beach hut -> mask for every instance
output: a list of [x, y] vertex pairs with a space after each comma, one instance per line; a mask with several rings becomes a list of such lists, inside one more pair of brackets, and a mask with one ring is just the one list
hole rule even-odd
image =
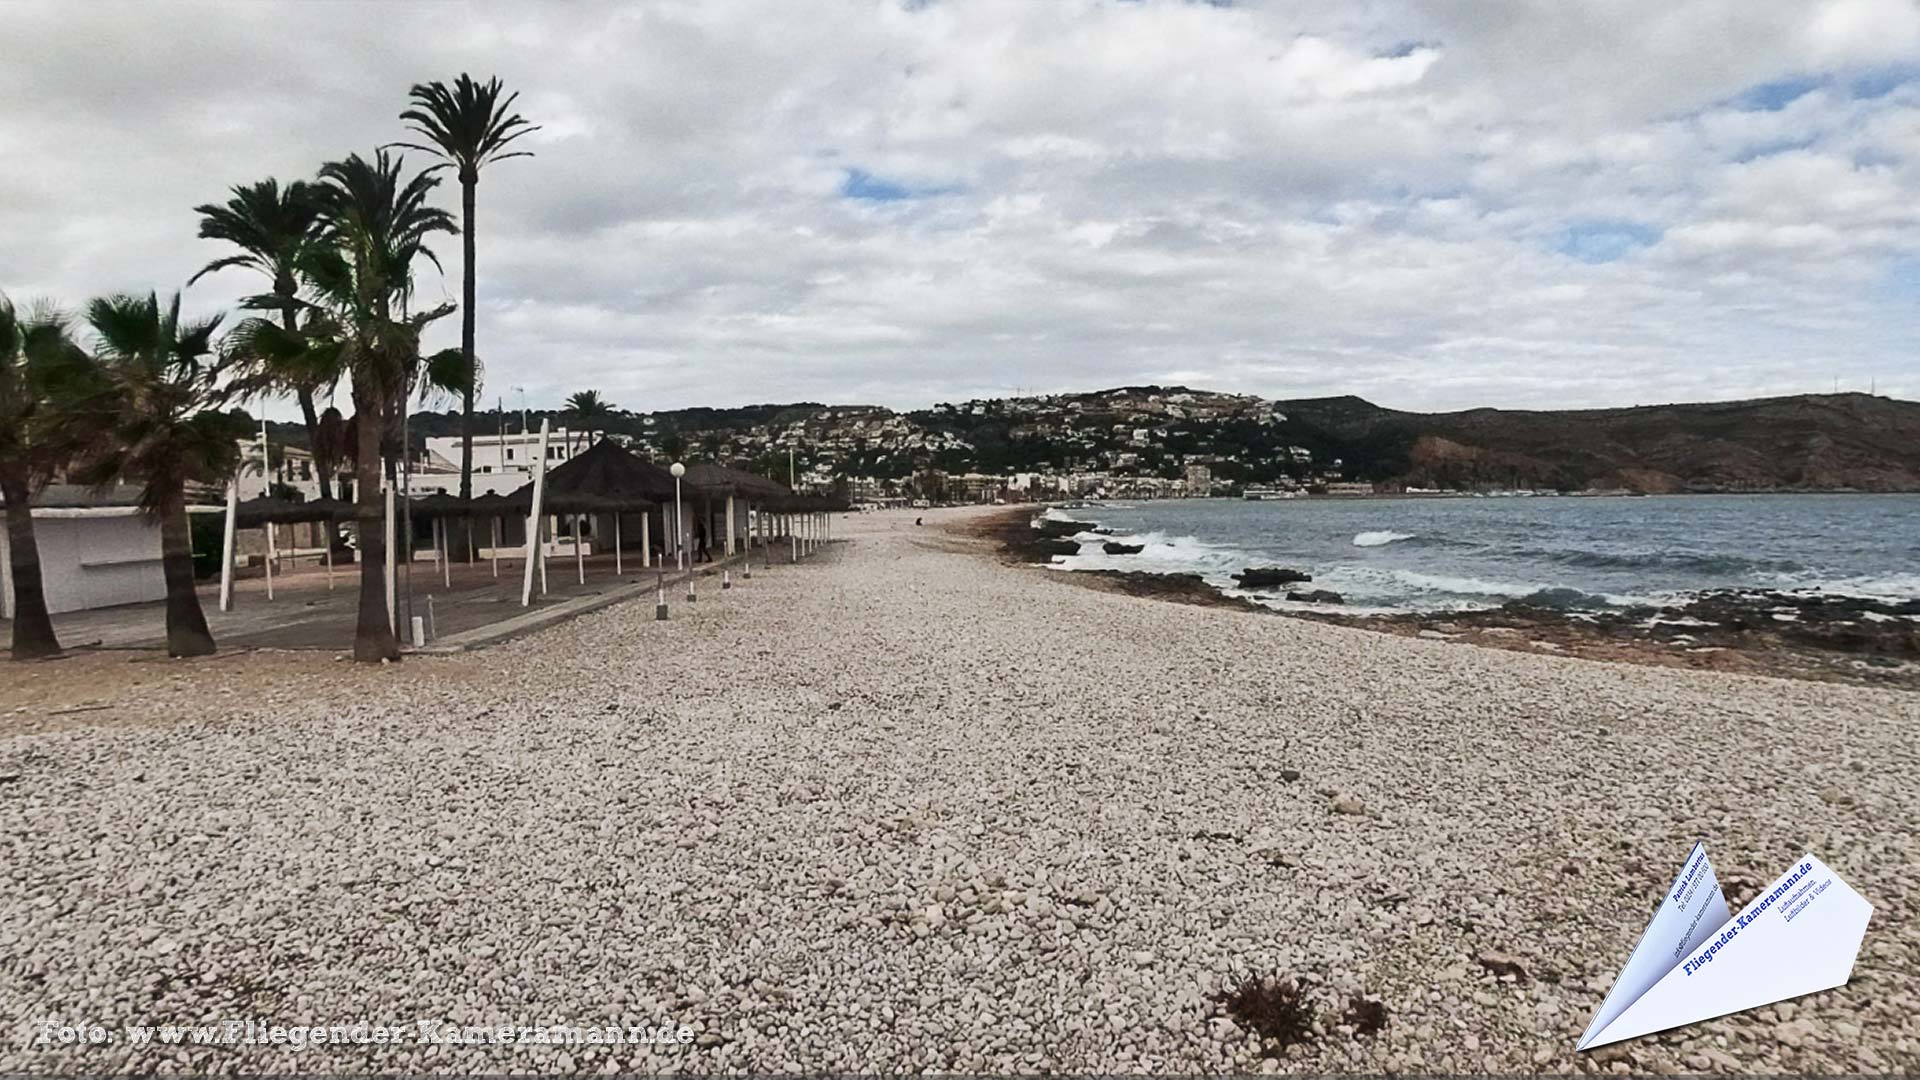
[[[584, 584], [584, 550], [581, 523], [590, 517], [607, 521], [617, 574], [624, 571], [624, 519], [631, 514], [642, 514], [642, 550], [647, 549], [650, 511], [671, 503], [674, 492], [674, 478], [665, 470], [647, 462], [612, 441], [603, 439], [546, 473], [539, 511], [543, 519], [550, 514], [570, 516], [578, 579]], [[534, 485], [530, 483], [507, 497], [516, 505], [525, 505], [530, 515]]]
[[713, 462], [703, 462], [688, 466], [686, 480], [702, 494], [711, 533], [717, 531], [712, 528], [712, 499], [724, 498], [724, 554], [729, 557], [735, 554], [737, 541], [751, 540], [746, 531], [754, 519], [753, 508], [768, 501], [791, 498], [793, 494], [789, 488], [769, 478]]
[[262, 529], [265, 540], [264, 567], [267, 599], [273, 599], [273, 579], [276, 563], [281, 557], [277, 549], [276, 526], [305, 524], [319, 526], [316, 547], [320, 549], [318, 557], [327, 567], [329, 589], [334, 587], [334, 557], [338, 523], [353, 520], [355, 513], [353, 504], [335, 499], [298, 501], [266, 496], [245, 500], [230, 499], [222, 555], [221, 610], [230, 610], [232, 603], [232, 578], [235, 561], [233, 537], [237, 529]]

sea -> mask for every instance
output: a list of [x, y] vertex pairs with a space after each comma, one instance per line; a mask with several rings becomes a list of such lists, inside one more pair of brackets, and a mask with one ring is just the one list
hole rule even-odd
[[[1519, 599], [1575, 611], [1676, 603], [1702, 591], [1732, 588], [1824, 591], [1898, 600], [1920, 598], [1920, 495], [1766, 495], [1303, 498], [1271, 501], [1205, 499], [1081, 504], [1047, 510], [1047, 516], [1095, 523], [1113, 534], [1081, 533], [1079, 555], [1055, 557], [1053, 567], [1065, 571], [1104, 569], [1199, 575], [1221, 591], [1282, 609], [1298, 607], [1279, 592], [1239, 590], [1231, 575], [1248, 567], [1283, 566], [1312, 574], [1312, 584], [1293, 587], [1341, 593], [1348, 614], [1482, 609]], [[1145, 545], [1136, 555], [1108, 555], [1100, 547], [1106, 541]]]

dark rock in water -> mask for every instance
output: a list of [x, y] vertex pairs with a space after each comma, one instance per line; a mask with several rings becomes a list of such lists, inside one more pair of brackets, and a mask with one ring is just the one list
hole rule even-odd
[[1042, 518], [1037, 520], [1037, 530], [1042, 538], [1055, 539], [1070, 537], [1093, 528], [1091, 523], [1077, 521]]
[[1113, 535], [1114, 531], [1110, 528], [1099, 526], [1088, 529], [1091, 533], [1104, 536]]
[[1242, 588], [1271, 588], [1290, 584], [1313, 581], [1311, 575], [1300, 571], [1281, 567], [1250, 567], [1232, 575]]
[[1109, 555], [1131, 555], [1140, 553], [1144, 548], [1144, 544], [1126, 544], [1113, 541], [1107, 541], [1102, 544], [1103, 551]]
[[1290, 591], [1285, 595], [1288, 601], [1295, 602], [1321, 604], [1344, 604], [1344, 599], [1339, 593], [1328, 590], [1309, 590], [1307, 591]]

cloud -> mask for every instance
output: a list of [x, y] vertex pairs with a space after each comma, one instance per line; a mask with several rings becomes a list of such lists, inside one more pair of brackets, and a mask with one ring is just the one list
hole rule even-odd
[[[178, 286], [220, 249], [196, 238], [192, 207], [261, 176], [308, 176], [322, 161], [395, 139], [408, 85], [465, 71], [501, 75], [542, 130], [525, 142], [538, 156], [492, 168], [480, 184], [478, 341], [496, 394], [550, 403], [586, 386], [635, 409], [800, 398], [913, 405], [972, 396], [1173, 379], [1278, 397], [1355, 391], [1402, 408], [1612, 404], [1824, 389], [1833, 380], [1920, 397], [1911, 351], [1920, 224], [1910, 206], [1920, 148], [1920, 8], [1868, 0], [1629, 0], [1601, 6], [1525, 0], [1473, 5], [1141, 2], [660, 0], [629, 5], [388, 5], [339, 0], [325, 5], [13, 5], [0, 51], [0, 94], [14, 104], [0, 124], [0, 288], [20, 299]], [[236, 270], [205, 279], [188, 293], [189, 308], [216, 311], [257, 288]], [[425, 300], [459, 295], [459, 243], [446, 242], [444, 277], [423, 266]], [[457, 341], [457, 320], [444, 321], [433, 347]]]

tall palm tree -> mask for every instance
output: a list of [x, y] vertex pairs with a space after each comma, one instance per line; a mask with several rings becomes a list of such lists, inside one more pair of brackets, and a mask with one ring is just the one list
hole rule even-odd
[[[453, 167], [461, 187], [462, 205], [461, 233], [463, 239], [462, 328], [461, 351], [467, 368], [475, 368], [476, 270], [476, 189], [482, 167], [508, 158], [533, 156], [529, 150], [508, 151], [507, 146], [539, 128], [511, 111], [517, 92], [502, 97], [503, 86], [497, 77], [480, 84], [463, 72], [450, 88], [441, 81], [413, 85], [409, 95], [414, 105], [399, 115], [426, 142], [398, 144], [430, 153], [443, 160], [434, 169]], [[462, 399], [460, 498], [472, 497], [472, 448], [475, 375]]]
[[[272, 305], [280, 314], [285, 330], [295, 332], [300, 311], [298, 271], [303, 258], [315, 242], [320, 213], [314, 184], [297, 180], [283, 187], [272, 178], [249, 185], [234, 186], [231, 197], [224, 205], [204, 204], [194, 208], [200, 214], [199, 237], [225, 241], [240, 249], [240, 253], [212, 261], [189, 279], [189, 285], [206, 275], [227, 267], [242, 266], [265, 275], [272, 283]], [[314, 395], [321, 389], [320, 383], [294, 379], [282, 381], [298, 401], [315, 460], [321, 498], [332, 498], [332, 475], [319, 454], [319, 424]]]
[[77, 390], [90, 371], [90, 359], [68, 337], [65, 317], [50, 308], [37, 308], [23, 319], [8, 299], [0, 295], [0, 496], [4, 501], [14, 605], [11, 655], [17, 660], [57, 655], [61, 652], [46, 603], [30, 501], [79, 448], [88, 433], [85, 425], [71, 423], [64, 407], [87, 394]]
[[573, 421], [573, 426], [583, 437], [590, 438], [591, 424], [609, 418], [615, 411], [615, 407], [603, 399], [596, 390], [584, 390], [571, 395], [566, 401], [565, 406]]
[[[313, 337], [314, 346], [326, 351], [316, 363], [328, 363], [351, 379], [354, 408], [356, 513], [361, 563], [361, 590], [355, 640], [357, 661], [398, 660], [400, 650], [385, 609], [384, 544], [380, 490], [383, 447], [391, 446], [401, 417], [424, 370], [418, 342], [426, 324], [451, 312], [450, 304], [422, 313], [409, 313], [415, 260], [423, 257], [439, 265], [426, 241], [434, 234], [458, 232], [450, 215], [426, 202], [439, 181], [427, 171], [405, 178], [403, 159], [381, 150], [371, 162], [357, 155], [324, 165], [320, 171], [323, 245], [306, 260], [302, 270], [333, 333]], [[466, 365], [466, 384], [471, 387], [472, 366]]]
[[104, 483], [121, 478], [140, 486], [139, 509], [159, 522], [166, 595], [166, 637], [170, 656], [210, 655], [216, 648], [196, 592], [186, 502], [187, 486], [223, 484], [240, 464], [239, 440], [250, 434], [246, 422], [220, 409], [224, 402], [213, 357], [213, 337], [222, 317], [183, 322], [178, 292], [164, 308], [152, 292], [146, 298], [118, 295], [96, 299], [88, 306], [86, 319], [97, 339], [96, 352], [101, 389], [90, 407], [103, 419], [107, 431], [83, 452], [74, 474], [85, 482]]

